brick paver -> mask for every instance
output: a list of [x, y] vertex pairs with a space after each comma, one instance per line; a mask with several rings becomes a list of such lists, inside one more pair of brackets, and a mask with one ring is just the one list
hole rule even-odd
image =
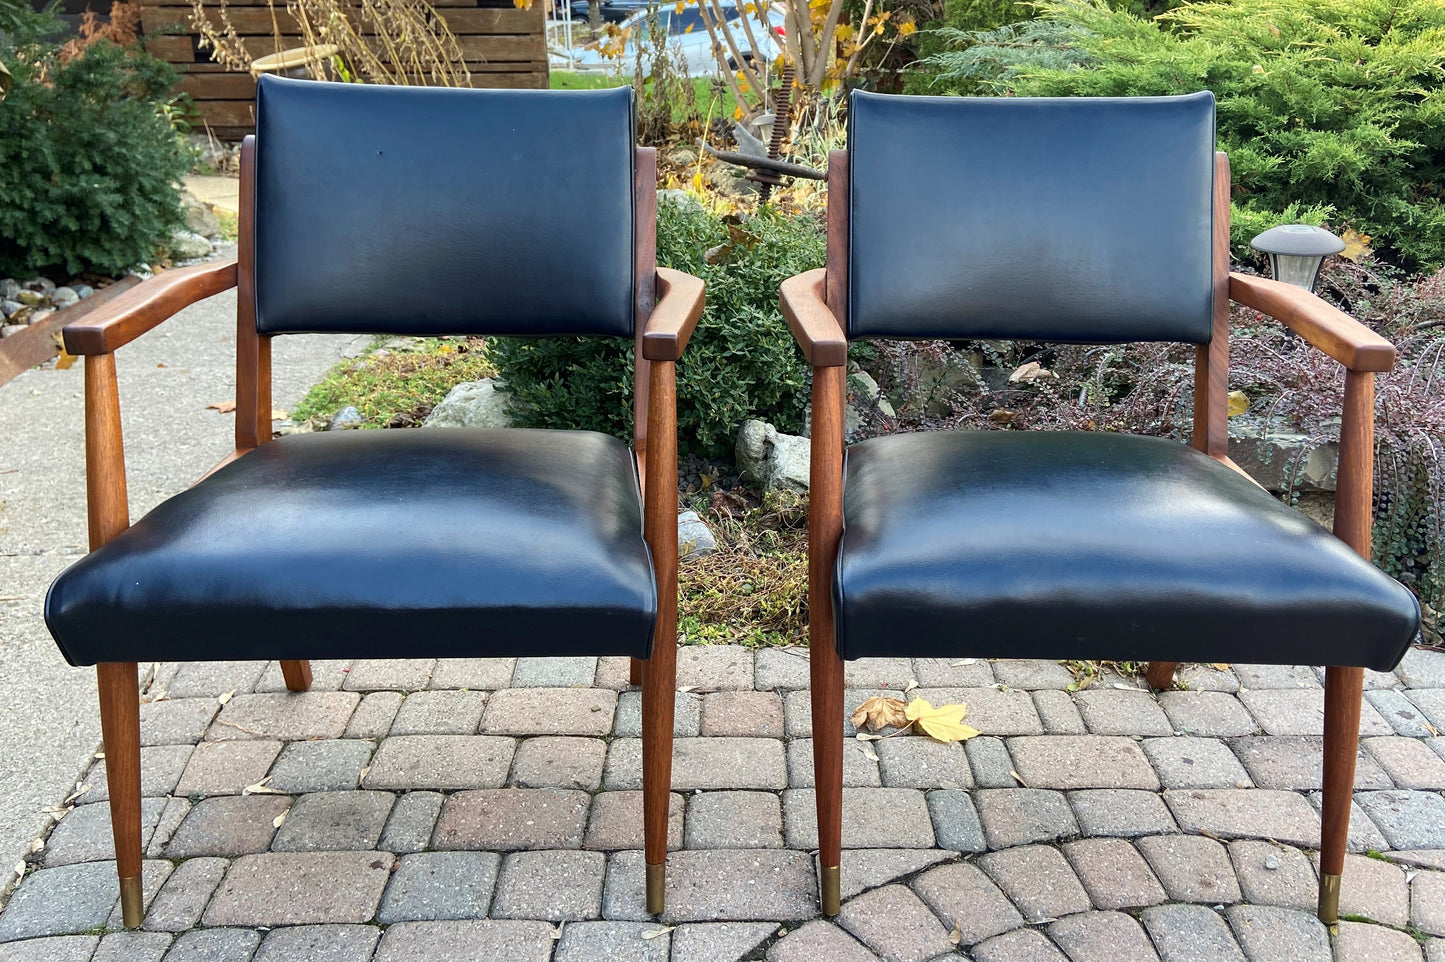
[[[839, 737], [844, 750], [843, 914], [819, 919], [807, 650], [682, 649], [670, 814], [667, 912], [655, 919], [643, 907], [640, 692], [629, 684], [627, 658], [317, 661], [312, 693], [285, 692], [275, 663], [200, 663], [161, 669], [143, 712], [144, 930], [121, 933], [102, 762], [82, 776], [77, 804], [32, 853], [29, 873], [0, 914], [0, 962], [218, 962], [463, 960], [484, 957], [561, 962], [595, 958], [673, 962], [933, 960], [1110, 962], [1262, 959], [1445, 962], [1445, 744], [1445, 653], [1414, 651], [1399, 674], [1369, 673], [1350, 850], [1382, 850], [1386, 859], [1352, 856], [1346, 866], [1342, 924], [1333, 948], [1315, 916], [1322, 672], [1308, 666], [1180, 666], [1176, 689], [1156, 694], [1108, 669], [1074, 692], [1074, 674], [1058, 663], [976, 659], [873, 659], [849, 664]], [[878, 742], [857, 741], [846, 713], [878, 692], [964, 705], [979, 737], [950, 746], [910, 733]]]

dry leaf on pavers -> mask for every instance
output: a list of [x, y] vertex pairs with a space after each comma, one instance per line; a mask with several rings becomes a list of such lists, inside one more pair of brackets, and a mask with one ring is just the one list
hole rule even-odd
[[957, 661], [951, 662], [949, 667], [960, 667], [972, 665], [977, 661], [973, 658], [966, 658]]
[[671, 926], [647, 931], [641, 933], [641, 938], [645, 940], [652, 940], [667, 934], [675, 930], [677, 926]]
[[879, 761], [879, 757], [873, 747], [865, 742], [860, 747], [861, 752], [868, 760], [876, 762]]
[[269, 775], [264, 777], [258, 782], [254, 784], [246, 786], [242, 791], [242, 796], [247, 796], [255, 794], [286, 794], [282, 792], [266, 785], [272, 776]]
[[235, 689], [224, 693], [217, 697], [218, 702], [223, 706], [228, 703], [235, 694]]
[[1020, 786], [1027, 788], [1029, 787], [1022, 776], [1015, 770], [1011, 769], [1010, 772], [1011, 777], [1018, 782]]
[[916, 680], [917, 679], [910, 679], [904, 690], [905, 695], [920, 686]]
[[213, 409], [222, 414], [229, 413], [233, 413], [236, 409], [236, 400], [224, 400], [207, 405], [207, 409]]
[[284, 811], [273, 819], [273, 827], [279, 829], [286, 819], [287, 812]]
[[1230, 663], [1211, 663], [1211, 667], [1216, 670], [1223, 671], [1229, 670], [1230, 666]]
[[947, 743], [967, 740], [978, 735], [979, 731], [961, 723], [967, 712], [966, 706], [957, 704], [935, 707], [923, 698], [914, 698], [905, 708], [906, 717], [919, 730], [938, 741]]
[[866, 700], [856, 709], [851, 718], [852, 725], [859, 730], [866, 728], [876, 732], [885, 727], [902, 728], [907, 726], [910, 720], [904, 702], [900, 699], [889, 696], [873, 696]]
[[962, 932], [960, 926], [960, 922], [956, 921], [954, 926], [949, 935], [949, 939], [952, 944], [956, 945], [960, 944], [962, 937]]

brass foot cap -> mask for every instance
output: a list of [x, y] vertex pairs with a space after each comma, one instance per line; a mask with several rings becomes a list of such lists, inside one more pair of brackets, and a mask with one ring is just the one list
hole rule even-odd
[[127, 928], [137, 928], [143, 923], [143, 896], [141, 875], [120, 879], [120, 897], [123, 925]]
[[647, 912], [652, 915], [663, 913], [665, 905], [665, 876], [666, 864], [646, 864], [646, 890]]
[[1338, 921], [1341, 881], [1341, 875], [1322, 874], [1320, 880], [1317, 916], [1325, 925], [1335, 925]]
[[829, 916], [837, 915], [840, 910], [840, 866], [823, 866], [821, 870], [821, 906], [823, 914]]

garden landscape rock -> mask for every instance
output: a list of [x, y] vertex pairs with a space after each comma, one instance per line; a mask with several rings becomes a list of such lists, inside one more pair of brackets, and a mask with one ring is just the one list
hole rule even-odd
[[177, 232], [170, 238], [168, 245], [172, 258], [178, 261], [200, 258], [209, 256], [213, 250], [213, 246], [207, 238], [197, 233], [183, 230]]
[[739, 430], [735, 452], [737, 467], [743, 479], [759, 484], [765, 491], [783, 490], [806, 493], [809, 485], [810, 442], [807, 438], [779, 433], [772, 424], [750, 419]]
[[330, 431], [353, 429], [359, 428], [364, 420], [358, 409], [353, 406], [347, 406], [337, 411], [326, 428]]
[[181, 194], [181, 204], [187, 229], [195, 234], [205, 237], [215, 237], [221, 233], [221, 225], [213, 210], [212, 206], [203, 202], [187, 191]]
[[447, 427], [482, 428], [505, 428], [513, 425], [508, 410], [510, 398], [504, 383], [494, 377], [481, 380], [461, 383], [452, 388], [444, 400], [433, 409], [422, 426], [426, 428]]
[[716, 550], [717, 544], [714, 534], [708, 526], [695, 511], [685, 511], [678, 516], [678, 539], [680, 555], [684, 557], [706, 555]]

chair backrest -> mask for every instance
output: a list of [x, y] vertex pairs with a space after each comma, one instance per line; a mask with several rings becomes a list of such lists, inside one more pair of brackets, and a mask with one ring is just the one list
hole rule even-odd
[[849, 134], [848, 335], [852, 337], [1032, 339], [1086, 344], [1152, 340], [1209, 343], [1213, 320], [1214, 100], [1212, 94], [1141, 98], [976, 98], [889, 96], [858, 92], [852, 96]]
[[265, 334], [341, 331], [402, 334], [633, 335], [635, 272], [633, 96], [630, 87], [596, 91], [475, 90], [325, 83], [262, 76], [256, 99], [255, 278], [257, 330]]

